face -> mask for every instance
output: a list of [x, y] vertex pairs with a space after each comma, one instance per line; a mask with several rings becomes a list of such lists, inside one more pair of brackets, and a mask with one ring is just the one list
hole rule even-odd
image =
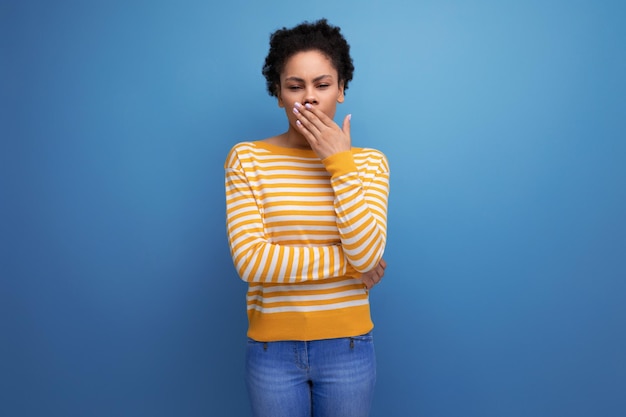
[[335, 115], [337, 103], [344, 102], [344, 93], [343, 86], [338, 79], [338, 73], [328, 58], [319, 51], [314, 51], [299, 52], [288, 59], [280, 76], [280, 85], [278, 91], [278, 103], [280, 107], [284, 108], [291, 125], [295, 125], [296, 118], [292, 111], [296, 102], [303, 104], [309, 103], [321, 110], [332, 119]]

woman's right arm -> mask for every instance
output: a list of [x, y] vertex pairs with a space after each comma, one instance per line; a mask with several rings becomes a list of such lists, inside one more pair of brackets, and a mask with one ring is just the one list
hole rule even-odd
[[225, 181], [227, 232], [231, 255], [236, 269], [242, 280], [249, 282], [276, 283], [290, 283], [346, 276], [358, 278], [362, 275], [354, 269], [346, 259], [341, 245], [313, 246], [296, 246], [280, 245], [269, 241], [264, 230], [261, 212], [247, 178], [236, 155], [231, 151], [225, 166]]

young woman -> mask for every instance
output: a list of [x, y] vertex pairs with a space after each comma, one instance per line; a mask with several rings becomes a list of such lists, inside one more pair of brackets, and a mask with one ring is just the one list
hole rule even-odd
[[248, 283], [247, 308], [249, 322], [246, 361], [246, 381], [254, 417], [361, 417], [369, 414], [376, 374], [368, 291], [382, 279], [386, 265], [382, 255], [385, 249], [389, 171], [386, 157], [378, 150], [351, 147], [350, 116], [346, 116], [340, 128], [333, 120], [338, 102], [342, 103], [354, 70], [348, 44], [338, 28], [323, 20], [278, 30], [271, 35], [270, 46], [263, 70], [269, 92], [286, 112], [288, 127], [286, 132], [260, 141], [238, 143], [232, 148], [225, 162], [225, 178], [228, 236], [233, 262], [240, 277]]

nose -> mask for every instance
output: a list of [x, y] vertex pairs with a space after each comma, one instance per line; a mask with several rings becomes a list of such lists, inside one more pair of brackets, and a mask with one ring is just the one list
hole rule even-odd
[[314, 89], [312, 88], [308, 88], [305, 93], [305, 97], [303, 101], [303, 104], [309, 104], [314, 105], [318, 104]]

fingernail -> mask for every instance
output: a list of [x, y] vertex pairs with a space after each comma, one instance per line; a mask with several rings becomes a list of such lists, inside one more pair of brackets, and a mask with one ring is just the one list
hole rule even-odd
[[296, 107], [295, 108], [294, 106], [293, 111], [295, 114], [299, 114], [300, 113]]
[[305, 105], [306, 109], [311, 109], [312, 107], [313, 106], [309, 103], [306, 103]]
[[296, 107], [294, 108], [300, 108], [301, 106], [302, 105], [298, 102], [296, 102], [294, 106]]
[[351, 121], [352, 115], [353, 114], [350, 114], [347, 116], [349, 121]]

